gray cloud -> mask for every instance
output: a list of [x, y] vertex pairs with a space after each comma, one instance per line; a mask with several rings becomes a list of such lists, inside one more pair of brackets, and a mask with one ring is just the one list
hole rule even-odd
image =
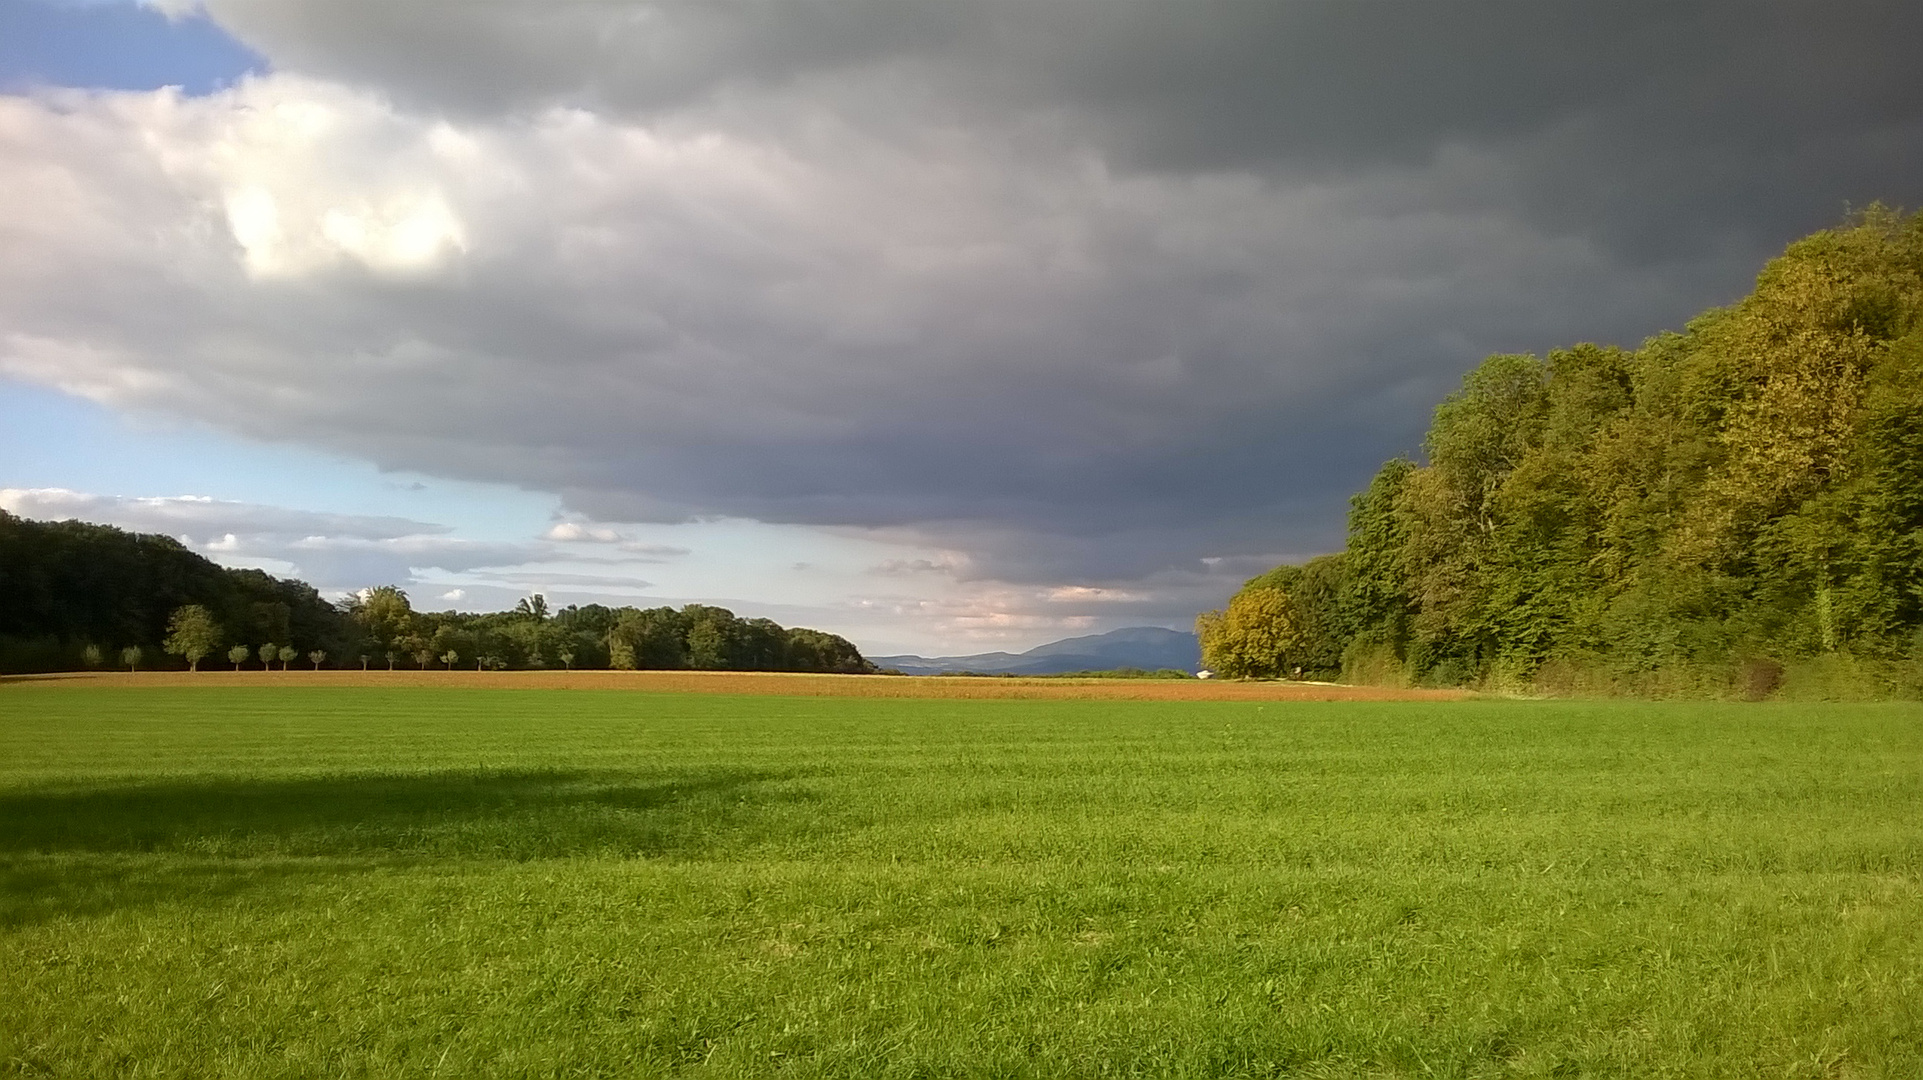
[[374, 542], [448, 533], [447, 526], [394, 517], [325, 513], [194, 496], [132, 497], [87, 493], [58, 488], [0, 489], [0, 508], [23, 517], [48, 520], [78, 520], [115, 525], [135, 531], [190, 537], [196, 543], [210, 542], [228, 534], [263, 534], [299, 538], [314, 536]]
[[1172, 608], [1221, 588], [1231, 569], [1335, 546], [1345, 498], [1385, 456], [1414, 449], [1430, 407], [1480, 355], [1595, 339], [1632, 343], [1738, 294], [1771, 250], [1870, 198], [1915, 202], [1923, 191], [1923, 88], [1909, 56], [1923, 21], [1912, 5], [875, 3], [438, 5], [213, 1], [209, 9], [280, 72], [210, 99], [101, 95], [1, 100], [0, 187], [22, 194], [0, 218], [15, 255], [0, 263], [0, 370], [118, 403], [203, 417], [255, 437], [295, 439], [396, 467], [549, 489], [595, 521], [671, 521], [723, 514], [777, 522], [892, 527], [967, 555], [972, 579], [1114, 587], [1153, 580]]
[[54, 488], [22, 489], [0, 489], [0, 508], [23, 517], [53, 520], [73, 519], [171, 536], [219, 562], [296, 574], [323, 590], [359, 589], [370, 584], [408, 582], [424, 569], [455, 572], [527, 562], [548, 553], [547, 545], [479, 542], [447, 536], [446, 526], [399, 518], [323, 513], [195, 496], [133, 497], [93, 494]]
[[868, 573], [884, 576], [897, 576], [927, 574], [953, 574], [958, 568], [951, 562], [934, 560], [925, 558], [903, 559], [898, 558], [885, 560], [869, 569]]
[[205, 552], [233, 565], [248, 565], [266, 558], [287, 562], [294, 574], [325, 590], [355, 590], [373, 583], [402, 583], [420, 580], [424, 573], [436, 571], [459, 573], [485, 568], [515, 565], [544, 557], [548, 553], [544, 545], [463, 540], [458, 538], [414, 536], [375, 540], [313, 536], [290, 541], [272, 535], [234, 536], [232, 543], [205, 545]]
[[1528, 144], [1548, 139], [1557, 157], [1488, 192], [1499, 212], [1530, 214], [1540, 226], [1593, 231], [1629, 248], [1691, 249], [1731, 229], [1768, 248], [1783, 224], [1799, 232], [1829, 222], [1843, 201], [1876, 198], [1917, 162], [1916, 132], [1923, 91], [1907, 63], [1912, 43], [1923, 38], [1923, 10], [1900, 0], [1537, 3], [1520, 0], [1409, 0], [1363, 4], [1210, 0], [1179, 4], [1064, 0], [972, 0], [967, 4], [905, 5], [885, 0], [777, 0], [724, 4], [479, 5], [451, 19], [446, 8], [356, 0], [320, 5], [293, 0], [212, 0], [224, 24], [281, 65], [384, 88], [415, 107], [476, 116], [565, 105], [651, 118], [698, 115], [787, 140], [818, 110], [896, 138], [935, 125], [1059, 138], [1050, 118], [1067, 117], [1068, 136], [1116, 168], [1176, 171], [1274, 170], [1341, 183], [1370, 168], [1419, 168], [1451, 146], [1502, 147], [1526, 157]]
[[480, 571], [471, 576], [482, 581], [513, 583], [525, 590], [562, 589], [594, 589], [617, 590], [631, 599], [634, 595], [650, 588], [652, 583], [641, 579], [618, 575], [600, 575], [569, 572], [516, 569], [504, 571]]
[[625, 561], [661, 562], [679, 558], [691, 554], [691, 549], [675, 545], [628, 541], [618, 544], [616, 549], [636, 558]]

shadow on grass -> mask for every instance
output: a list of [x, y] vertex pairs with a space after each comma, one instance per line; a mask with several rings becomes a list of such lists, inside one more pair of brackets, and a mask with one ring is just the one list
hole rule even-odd
[[796, 774], [714, 768], [650, 774], [543, 771], [471, 771], [262, 780], [213, 780], [75, 787], [0, 795], [0, 925], [180, 897], [217, 895], [271, 880], [307, 875], [330, 876], [398, 863], [591, 856], [614, 858], [713, 856], [819, 832], [825, 826], [817, 797], [795, 785]]

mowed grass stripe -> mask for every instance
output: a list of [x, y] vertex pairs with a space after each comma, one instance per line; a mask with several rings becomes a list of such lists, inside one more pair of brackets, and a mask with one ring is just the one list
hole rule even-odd
[[1923, 1060], [1923, 711], [1911, 706], [965, 701], [437, 689], [13, 686], [0, 691], [0, 1072], [82, 1075], [687, 1075], [1918, 1076]]

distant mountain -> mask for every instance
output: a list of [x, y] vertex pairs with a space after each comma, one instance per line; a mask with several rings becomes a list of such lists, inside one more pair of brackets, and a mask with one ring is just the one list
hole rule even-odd
[[1051, 674], [1087, 670], [1110, 670], [1126, 667], [1153, 670], [1171, 667], [1192, 671], [1200, 666], [1199, 642], [1195, 634], [1158, 627], [1135, 627], [1048, 643], [1019, 654], [1001, 652], [931, 658], [912, 655], [876, 656], [868, 658], [878, 667], [916, 675], [968, 672], [991, 674]]

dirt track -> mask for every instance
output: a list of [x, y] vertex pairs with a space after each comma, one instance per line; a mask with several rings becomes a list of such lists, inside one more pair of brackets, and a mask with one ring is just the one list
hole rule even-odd
[[1314, 683], [1193, 680], [1053, 679], [899, 676], [856, 676], [747, 672], [588, 671], [572, 672], [534, 671], [506, 672], [384, 670], [92, 673], [8, 677], [6, 682], [51, 688], [66, 685], [146, 687], [198, 686], [457, 687], [524, 689], [619, 690], [769, 695], [928, 698], [1022, 698], [1026, 699], [1304, 701], [1454, 700], [1472, 696], [1466, 691], [1381, 688]]

